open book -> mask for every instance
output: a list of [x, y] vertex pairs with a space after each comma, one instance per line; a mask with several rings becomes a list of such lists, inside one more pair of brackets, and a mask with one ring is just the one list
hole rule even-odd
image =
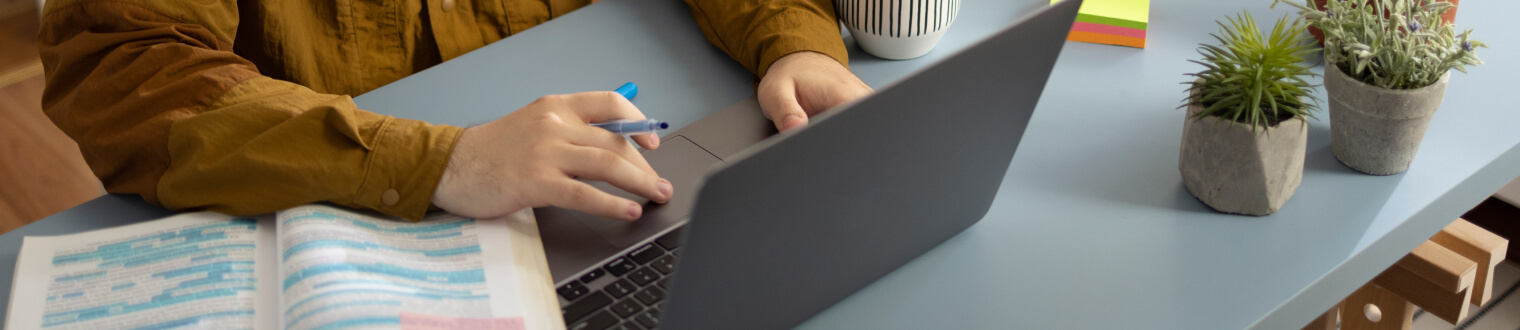
[[414, 222], [367, 215], [326, 206], [308, 205], [259, 218], [234, 217], [210, 212], [190, 213], [137, 224], [65, 236], [26, 237], [19, 256], [6, 323], [6, 329], [150, 329], [173, 328], [231, 329], [560, 329], [564, 328], [531, 209], [500, 219], [480, 220], [441, 215]]

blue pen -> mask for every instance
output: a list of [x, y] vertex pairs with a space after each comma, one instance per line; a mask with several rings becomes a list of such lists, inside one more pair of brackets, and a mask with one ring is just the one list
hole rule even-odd
[[614, 133], [620, 134], [626, 136], [646, 134], [653, 134], [658, 130], [668, 129], [669, 124], [661, 121], [652, 119], [646, 120], [631, 120], [622, 119], [598, 123], [594, 123], [590, 126], [600, 127]]
[[[611, 132], [626, 136], [646, 134], [652, 134], [659, 130], [668, 129], [669, 124], [655, 119], [641, 120], [633, 120], [622, 119], [605, 122], [589, 124], [592, 126], [603, 128]], [[631, 82], [629, 82], [614, 90], [618, 93], [631, 100], [638, 92], [638, 86]]]
[[623, 96], [627, 99], [631, 99], [637, 95], [638, 91], [637, 85], [632, 82], [628, 82], [616, 89], [615, 91]]

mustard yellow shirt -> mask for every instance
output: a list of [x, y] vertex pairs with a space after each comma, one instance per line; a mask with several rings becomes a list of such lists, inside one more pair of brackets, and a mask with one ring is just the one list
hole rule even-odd
[[[52, 0], [47, 2], [39, 36], [47, 83], [43, 101], [44, 111], [63, 131], [77, 141], [88, 164], [110, 193], [140, 194], [145, 200], [175, 210], [204, 209], [233, 214], [264, 213], [321, 200], [416, 219], [424, 214], [462, 128], [376, 114], [357, 108], [350, 98], [588, 5], [589, 0], [386, 0], [374, 1], [246, 0], [242, 1]], [[816, 51], [847, 62], [830, 0], [686, 0], [696, 21], [710, 41], [758, 76], [781, 56], [800, 51]]]

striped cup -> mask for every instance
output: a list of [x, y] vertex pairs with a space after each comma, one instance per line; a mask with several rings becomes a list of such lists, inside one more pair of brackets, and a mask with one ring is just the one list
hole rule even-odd
[[868, 53], [884, 59], [901, 60], [916, 58], [930, 52], [954, 20], [960, 5], [961, 0], [833, 0], [839, 16], [858, 45]]

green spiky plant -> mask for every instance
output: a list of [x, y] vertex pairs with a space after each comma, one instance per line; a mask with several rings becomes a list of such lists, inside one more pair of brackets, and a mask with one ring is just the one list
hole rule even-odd
[[1389, 89], [1413, 89], [1431, 85], [1453, 68], [1466, 74], [1466, 66], [1484, 63], [1474, 54], [1475, 48], [1487, 48], [1483, 42], [1469, 39], [1472, 29], [1457, 34], [1453, 25], [1442, 20], [1441, 15], [1456, 6], [1448, 2], [1435, 0], [1332, 0], [1326, 2], [1326, 10], [1320, 11], [1308, 0], [1299, 3], [1285, 0], [1273, 0], [1273, 7], [1280, 3], [1286, 3], [1300, 10], [1298, 14], [1311, 25], [1324, 31], [1327, 63], [1334, 63], [1350, 77], [1371, 85]]
[[1203, 110], [1193, 115], [1194, 120], [1212, 116], [1251, 126], [1253, 132], [1263, 131], [1286, 119], [1310, 117], [1320, 101], [1309, 93], [1314, 87], [1303, 78], [1317, 76], [1302, 64], [1305, 56], [1320, 50], [1305, 43], [1306, 25], [1302, 20], [1294, 20], [1290, 23], [1287, 16], [1279, 19], [1268, 36], [1263, 36], [1249, 12], [1229, 18], [1229, 25], [1216, 21], [1221, 27], [1221, 34], [1211, 34], [1221, 45], [1201, 44], [1198, 50], [1204, 57], [1202, 61], [1190, 60], [1207, 68], [1203, 71], [1186, 75], [1201, 78], [1201, 82], [1187, 81], [1190, 92], [1196, 91], [1196, 98], [1190, 95], [1183, 107], [1194, 104], [1202, 106]]

